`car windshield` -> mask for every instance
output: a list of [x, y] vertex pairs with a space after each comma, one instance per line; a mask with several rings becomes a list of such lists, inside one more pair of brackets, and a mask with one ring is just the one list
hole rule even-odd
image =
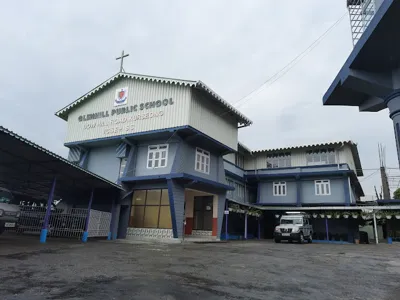
[[10, 203], [12, 201], [13, 197], [13, 196], [10, 192], [2, 190], [0, 190], [0, 203]]
[[281, 222], [279, 223], [284, 224], [300, 224], [304, 223], [302, 221], [302, 219], [281, 219]]

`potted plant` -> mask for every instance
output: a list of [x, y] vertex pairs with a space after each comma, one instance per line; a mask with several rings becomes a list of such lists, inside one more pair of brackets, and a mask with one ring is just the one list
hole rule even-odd
[[275, 214], [275, 218], [279, 218], [281, 216], [279, 214]]
[[358, 218], [359, 214], [355, 212], [353, 212], [352, 215], [353, 218], [356, 219]]
[[382, 214], [383, 213], [380, 212], [376, 213], [375, 217], [376, 215], [376, 219], [380, 220], [382, 218]]
[[344, 212], [343, 215], [344, 218], [347, 219], [349, 218], [349, 213], [348, 212]]
[[316, 213], [314, 213], [312, 214], [313, 218], [318, 218], [318, 214]]
[[321, 213], [320, 216], [321, 218], [325, 218], [325, 214], [323, 213]]
[[400, 213], [398, 212], [396, 212], [395, 217], [396, 219], [400, 219]]
[[341, 215], [341, 213], [339, 212], [335, 212], [334, 214], [334, 218], [339, 219], [340, 219]]
[[327, 218], [330, 219], [332, 218], [332, 213], [330, 212], [329, 211], [326, 215]]
[[366, 213], [363, 212], [361, 215], [364, 220], [366, 220], [370, 218], [370, 214]]
[[392, 219], [392, 213], [390, 212], [386, 212], [385, 215], [386, 219]]

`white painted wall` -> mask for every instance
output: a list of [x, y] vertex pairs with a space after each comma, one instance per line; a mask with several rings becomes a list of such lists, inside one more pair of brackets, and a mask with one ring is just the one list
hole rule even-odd
[[223, 159], [235, 164], [235, 153], [231, 153], [229, 154], [228, 154], [224, 156], [223, 155]]
[[[261, 169], [267, 169], [267, 164], [266, 160], [267, 156], [267, 152], [262, 153], [253, 153], [253, 156], [246, 156], [245, 158], [244, 169], [248, 170]], [[349, 145], [346, 145], [338, 150], [337, 151], [337, 163], [346, 163], [349, 165], [350, 169], [355, 170], [355, 162]], [[310, 149], [298, 149], [292, 150], [287, 152], [291, 152], [291, 163], [292, 167], [307, 166], [306, 155], [306, 151]]]
[[204, 96], [200, 91], [192, 90], [189, 125], [207, 135], [235, 150], [237, 150], [238, 138], [238, 134], [237, 121], [228, 113], [221, 108], [212, 103], [214, 100]]
[[[158, 83], [135, 79], [121, 78], [111, 84], [88, 99], [69, 113], [68, 118], [68, 127], [66, 143], [121, 135], [187, 125], [189, 120], [190, 94], [190, 87], [164, 83]], [[151, 101], [163, 100], [173, 98], [174, 105], [170, 105], [140, 110], [134, 112], [111, 116], [112, 109], [132, 106]], [[128, 87], [128, 103], [122, 106], [114, 107], [114, 101], [116, 89]], [[87, 121], [78, 121], [79, 116], [103, 111], [109, 111], [110, 117]], [[138, 116], [142, 116], [142, 119], [130, 120], [116, 124], [110, 122], [123, 121], [130, 117]], [[117, 129], [117, 133], [109, 131], [111, 129]], [[151, 114], [159, 116], [150, 118]], [[95, 127], [86, 129], [89, 125]], [[102, 123], [107, 126], [98, 126]]]

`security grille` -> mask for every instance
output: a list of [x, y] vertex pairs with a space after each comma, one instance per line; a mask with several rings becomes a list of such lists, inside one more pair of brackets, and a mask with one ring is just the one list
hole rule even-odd
[[[48, 236], [53, 237], [81, 238], [85, 229], [86, 218], [88, 213], [88, 209], [80, 208], [72, 208], [64, 210], [53, 208], [52, 209], [49, 220], [48, 228]], [[16, 228], [11, 228], [7, 231], [16, 231], [21, 234], [28, 234], [39, 235], [42, 229], [46, 212], [46, 207], [20, 205], [21, 214]], [[88, 227], [88, 231], [89, 237], [106, 237], [109, 231], [111, 219], [111, 213], [94, 210], [91, 209]]]
[[88, 236], [91, 237], [103, 237], [108, 236], [109, 231], [110, 229], [111, 217], [111, 213], [109, 212], [104, 212], [96, 210], [90, 210], [90, 215], [88, 229]]
[[352, 33], [353, 45], [355, 45], [358, 41], [367, 27], [371, 21], [376, 12], [375, 1], [373, 0], [347, 0], [347, 6], [349, 13], [350, 18], [350, 22]]

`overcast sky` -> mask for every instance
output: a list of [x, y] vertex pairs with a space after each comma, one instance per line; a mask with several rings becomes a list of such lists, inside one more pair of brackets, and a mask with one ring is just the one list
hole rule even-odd
[[[63, 143], [66, 132], [66, 123], [54, 116], [55, 112], [119, 71], [119, 65], [114, 59], [124, 50], [130, 54], [124, 65], [127, 72], [177, 78], [202, 80], [229, 102], [234, 103], [258, 87], [311, 44], [346, 12], [345, 0], [259, 1], [206, 0], [190, 1], [41, 1], [10, 1], [3, 3], [0, 13], [0, 101], [2, 105], [0, 124], [63, 156], [68, 155]], [[387, 110], [377, 113], [359, 113], [355, 107], [322, 107], [322, 97], [351, 51], [352, 47], [348, 15], [346, 16], [319, 45], [279, 80], [239, 107], [255, 124], [240, 131], [240, 140], [252, 149], [271, 148], [351, 139], [358, 143], [363, 169], [375, 169], [379, 167], [377, 142], [386, 145], [387, 167], [398, 167], [392, 123]], [[379, 185], [379, 176], [375, 173], [365, 179], [360, 178], [366, 194], [373, 194], [373, 184]], [[375, 171], [366, 170], [364, 178]]]

